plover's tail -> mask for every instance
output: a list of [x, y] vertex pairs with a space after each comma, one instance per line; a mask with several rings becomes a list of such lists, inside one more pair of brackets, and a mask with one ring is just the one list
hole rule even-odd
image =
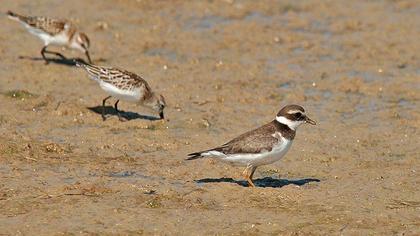
[[219, 151], [216, 151], [220, 148], [215, 148], [213, 149], [206, 150], [204, 151], [196, 152], [188, 154], [188, 158], [185, 160], [193, 160], [201, 158], [210, 157], [208, 156], [213, 156], [215, 154], [219, 154]]
[[210, 157], [225, 157], [226, 154], [224, 153], [223, 148], [225, 148], [228, 143], [221, 146], [214, 148], [202, 151], [192, 153], [188, 154], [188, 158], [185, 160], [193, 160], [201, 158]]
[[192, 153], [188, 154], [188, 158], [185, 160], [193, 160], [205, 157], [203, 156], [202, 155], [203, 152], [194, 152], [196, 153]]
[[25, 22], [27, 18], [28, 17], [26, 17], [22, 15], [20, 15], [9, 10], [10, 11], [6, 11], [8, 12], [6, 13], [9, 18], [13, 20], [20, 21], [21, 21]]

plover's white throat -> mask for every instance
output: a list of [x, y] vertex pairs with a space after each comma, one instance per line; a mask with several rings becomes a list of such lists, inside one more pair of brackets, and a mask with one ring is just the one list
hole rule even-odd
[[111, 97], [114, 97], [118, 99], [115, 104], [114, 107], [121, 121], [123, 119], [117, 106], [120, 99], [121, 100], [132, 102], [151, 108], [159, 113], [160, 118], [164, 120], [164, 114], [163, 112], [166, 105], [165, 98], [161, 95], [154, 93], [151, 88], [145, 80], [136, 74], [117, 68], [105, 67], [83, 63], [76, 61], [76, 65], [85, 69], [88, 73], [90, 77], [99, 83], [100, 87], [110, 95], [103, 100], [102, 105], [103, 108], [102, 115], [103, 120], [105, 120], [105, 101]]
[[253, 174], [258, 166], [270, 164], [281, 159], [288, 151], [294, 139], [297, 127], [304, 123], [315, 125], [315, 122], [306, 116], [304, 108], [298, 105], [287, 105], [280, 110], [273, 121], [254, 130], [245, 133], [218, 147], [207, 150], [189, 154], [187, 160], [192, 160], [204, 157], [214, 157], [232, 163], [247, 166], [243, 173], [250, 186], [255, 186], [252, 180]]
[[88, 49], [90, 45], [90, 42], [87, 36], [83, 33], [78, 31], [74, 25], [70, 22], [66, 20], [53, 19], [48, 17], [26, 16], [21, 15], [8, 11], [7, 14], [9, 18], [17, 21], [23, 24], [27, 29], [31, 33], [37, 36], [44, 42], [44, 46], [41, 51], [41, 54], [47, 65], [48, 64], [48, 60], [45, 56], [46, 53], [53, 54], [64, 58], [64, 56], [59, 53], [46, 50], [49, 45], [62, 46], [78, 50], [85, 53], [90, 64], [91, 61]]

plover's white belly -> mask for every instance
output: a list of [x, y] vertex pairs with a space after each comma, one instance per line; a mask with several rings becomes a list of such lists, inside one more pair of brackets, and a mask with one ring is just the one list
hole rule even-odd
[[110, 95], [116, 98], [124, 101], [133, 102], [138, 102], [142, 96], [140, 89], [128, 90], [124, 90], [117, 87], [111, 84], [101, 81], [99, 83], [101, 88], [105, 91]]
[[270, 164], [275, 162], [279, 160], [286, 154], [290, 147], [293, 141], [283, 138], [271, 151], [267, 151], [262, 153], [254, 154], [234, 154], [226, 155], [222, 153], [216, 151], [212, 151], [208, 152], [208, 155], [218, 157], [222, 160], [233, 164], [240, 165], [247, 165], [258, 166]]

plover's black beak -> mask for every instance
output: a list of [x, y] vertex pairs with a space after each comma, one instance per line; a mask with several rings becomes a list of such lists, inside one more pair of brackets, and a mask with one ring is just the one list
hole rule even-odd
[[316, 122], [308, 117], [306, 117], [305, 122], [308, 123], [312, 125], [316, 125]]
[[160, 119], [164, 119], [164, 114], [162, 110], [159, 114], [160, 118]]

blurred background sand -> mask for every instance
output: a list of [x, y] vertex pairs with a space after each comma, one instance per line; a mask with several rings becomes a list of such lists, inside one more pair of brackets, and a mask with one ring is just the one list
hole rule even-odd
[[[420, 235], [419, 117], [420, 97], [420, 1], [414, 1], [181, 1], [78, 1], [7, 1], [1, 2], [0, 11], [12, 10], [23, 14], [48, 16], [71, 19], [91, 38], [91, 57], [96, 64], [118, 66], [142, 75], [154, 89], [164, 94], [168, 103], [166, 123], [135, 119], [123, 123], [114, 115], [105, 122], [91, 108], [99, 106], [106, 94], [81, 70], [57, 61], [45, 67], [40, 57], [42, 43], [17, 23], [1, 16], [0, 41], [0, 235], [145, 234], [190, 234], [252, 235], [267, 234], [302, 235]], [[303, 105], [311, 117], [318, 121], [318, 126], [304, 126], [299, 129], [293, 147], [282, 161], [258, 169], [255, 176], [258, 188], [247, 188], [240, 174], [243, 169], [210, 160], [184, 161], [187, 153], [221, 144], [239, 134], [272, 120], [279, 109], [290, 102]], [[144, 115], [154, 115], [149, 110], [121, 101], [120, 109]], [[66, 50], [61, 53], [71, 58], [84, 57], [79, 52]]]

